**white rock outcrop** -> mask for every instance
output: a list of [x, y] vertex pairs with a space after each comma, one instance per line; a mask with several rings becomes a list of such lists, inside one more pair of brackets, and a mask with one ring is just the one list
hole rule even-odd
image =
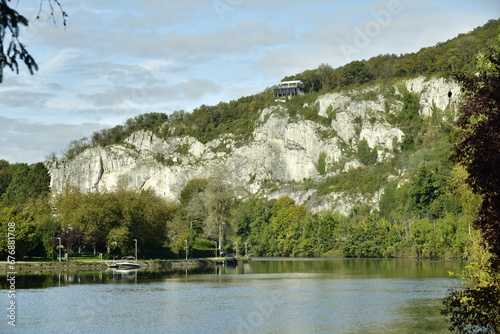
[[[330, 116], [332, 120], [330, 127], [307, 120], [293, 120], [287, 116], [286, 104], [274, 106], [261, 111], [259, 122], [253, 133], [253, 139], [244, 143], [236, 143], [232, 135], [227, 135], [207, 143], [202, 143], [191, 137], [177, 137], [164, 140], [157, 137], [150, 131], [139, 131], [132, 134], [122, 144], [89, 148], [70, 161], [47, 162], [53, 190], [58, 193], [66, 187], [76, 187], [87, 192], [110, 191], [122, 188], [133, 190], [151, 189], [169, 201], [175, 201], [185, 184], [193, 178], [206, 178], [212, 176], [225, 177], [234, 187], [253, 194], [275, 198], [286, 195], [295, 199], [297, 203], [307, 203], [310, 210], [330, 209], [347, 212], [353, 201], [342, 201], [340, 194], [318, 197], [312, 189], [290, 189], [289, 185], [308, 180], [319, 182], [325, 177], [333, 175], [343, 170], [360, 166], [359, 162], [351, 156], [359, 141], [365, 139], [371, 148], [377, 148], [379, 161], [390, 157], [395, 149], [394, 144], [403, 140], [403, 132], [386, 121], [387, 112], [397, 112], [403, 105], [399, 102], [389, 102], [377, 86], [359, 91], [325, 94], [316, 100], [320, 116]], [[430, 115], [434, 106], [444, 110], [461, 98], [458, 84], [441, 79], [426, 80], [418, 78], [406, 82], [407, 89], [421, 94], [421, 113], [424, 117]], [[358, 197], [355, 202], [376, 204], [380, 192], [365, 199]], [[320, 174], [317, 167], [319, 158], [322, 154], [326, 156], [326, 170]], [[452, 98], [447, 96], [451, 90]], [[363, 100], [363, 96], [371, 98]]]

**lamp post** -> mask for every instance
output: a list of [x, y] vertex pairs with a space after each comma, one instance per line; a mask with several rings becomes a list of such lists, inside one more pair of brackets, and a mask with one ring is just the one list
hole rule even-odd
[[185, 244], [186, 244], [185, 248], [186, 258], [186, 262], [188, 259], [188, 242], [189, 241], [185, 240]]
[[58, 245], [59, 251], [59, 262], [61, 262], [61, 249], [62, 247], [61, 242], [61, 238], [57, 238], [59, 241], [59, 247]]
[[137, 263], [137, 239], [133, 239], [135, 243], [135, 260]]

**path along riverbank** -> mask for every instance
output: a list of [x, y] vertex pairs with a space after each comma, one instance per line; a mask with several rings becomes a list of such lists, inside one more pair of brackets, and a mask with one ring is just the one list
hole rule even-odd
[[[15, 267], [16, 271], [67, 271], [90, 270], [103, 270], [109, 267], [106, 262], [110, 262], [110, 260], [80, 261], [75, 260], [58, 262], [56, 261], [26, 262], [20, 261], [15, 263]], [[190, 259], [186, 260], [141, 260], [137, 261], [140, 265], [142, 269], [160, 270], [177, 269], [194, 269], [206, 266], [213, 266], [218, 262], [214, 259]], [[10, 264], [4, 261], [0, 263], [0, 270], [5, 271], [13, 271], [8, 268]]]

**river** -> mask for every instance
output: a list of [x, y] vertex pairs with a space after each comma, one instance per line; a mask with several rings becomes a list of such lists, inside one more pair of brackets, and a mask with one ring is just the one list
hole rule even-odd
[[47, 273], [16, 275], [15, 310], [15, 328], [8, 324], [9, 303], [7, 277], [1, 276], [3, 314], [0, 326], [1, 333], [250, 333], [446, 333], [448, 325], [439, 313], [442, 299], [449, 288], [458, 286], [458, 282], [448, 276], [448, 271], [460, 272], [464, 266], [462, 262], [365, 259], [302, 259], [260, 258], [234, 267], [214, 267], [191, 271], [136, 271], [122, 272], [110, 271], [70, 273]]

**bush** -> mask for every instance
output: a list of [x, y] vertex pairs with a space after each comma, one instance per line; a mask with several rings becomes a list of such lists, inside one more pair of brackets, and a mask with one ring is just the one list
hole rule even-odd
[[216, 243], [217, 242], [206, 239], [197, 238], [194, 243], [193, 248], [199, 250], [208, 250], [215, 249], [216, 247]]
[[376, 163], [378, 158], [377, 150], [375, 148], [371, 149], [365, 139], [359, 141], [358, 146], [358, 155], [359, 161], [363, 164], [367, 166], [372, 165]]
[[327, 156], [325, 152], [321, 152], [319, 155], [318, 160], [318, 162], [316, 166], [317, 170], [320, 175], [324, 175], [326, 170], [326, 158]]

